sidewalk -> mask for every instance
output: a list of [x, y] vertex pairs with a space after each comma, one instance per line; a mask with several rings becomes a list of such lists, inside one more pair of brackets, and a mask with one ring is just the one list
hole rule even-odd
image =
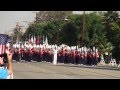
[[103, 65], [99, 64], [96, 66], [101, 67], [108, 67], [119, 68], [117, 64], [117, 66], [113, 66], [108, 64]]
[[75, 64], [77, 65], [73, 64], [67, 64], [59, 63], [56, 65], [61, 66], [72, 67], [76, 67], [80, 68], [78, 67], [82, 68], [86, 68], [97, 69], [101, 69], [114, 70], [120, 71], [120, 67], [115, 66], [111, 66], [107, 64], [103, 65], [99, 65], [99, 63], [97, 66], [85, 65], [81, 65]]

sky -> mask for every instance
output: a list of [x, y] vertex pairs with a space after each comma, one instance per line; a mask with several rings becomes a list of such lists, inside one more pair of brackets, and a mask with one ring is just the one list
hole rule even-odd
[[35, 13], [32, 13], [32, 11], [0, 11], [0, 33], [2, 33], [2, 34], [9, 31], [10, 30], [12, 30], [15, 26], [17, 21], [19, 24], [19, 25], [23, 26], [22, 25], [26, 26], [28, 24], [22, 21], [26, 21], [31, 22], [33, 21], [35, 17]]
[[[32, 22], [35, 20], [35, 12], [37, 11], [0, 11], [0, 33], [3, 34], [6, 32], [8, 32], [14, 28], [15, 28], [16, 22], [20, 23], [19, 24], [19, 25], [27, 27], [28, 23], [27, 23], [23, 21]], [[73, 12], [77, 14], [82, 13], [82, 11], [75, 11]]]

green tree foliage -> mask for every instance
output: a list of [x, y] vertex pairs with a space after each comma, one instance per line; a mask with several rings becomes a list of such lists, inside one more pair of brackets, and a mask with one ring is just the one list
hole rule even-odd
[[120, 51], [120, 17], [118, 12], [116, 11], [108, 11], [104, 13], [103, 14], [103, 18], [105, 27], [107, 34], [107, 39], [112, 43], [114, 47], [113, 51], [113, 55], [116, 59], [120, 60], [120, 53], [119, 55]]
[[65, 19], [70, 15], [72, 14], [72, 11], [39, 11], [41, 12], [37, 13], [37, 17], [38, 21], [36, 24], [36, 22], [30, 25], [26, 31], [24, 35], [24, 40], [26, 36], [28, 38], [29, 38], [29, 34], [37, 36], [38, 35], [40, 35], [47, 36], [49, 40], [49, 43], [54, 44], [58, 42], [58, 38], [57, 38], [59, 33], [62, 28], [64, 24]]
[[106, 11], [108, 12], [104, 12], [103, 15], [103, 19], [106, 31], [107, 31], [107, 37], [109, 41], [115, 41], [111, 39], [113, 38], [111, 37], [113, 32], [112, 31], [111, 27], [112, 29], [112, 23], [116, 23], [116, 24], [120, 23], [120, 20], [119, 15], [117, 11]]
[[27, 38], [28, 41], [29, 37], [30, 36], [32, 35], [37, 37], [39, 36], [42, 36], [44, 33], [43, 34], [44, 28], [47, 24], [48, 23], [44, 22], [42, 23], [34, 23], [30, 24], [30, 25], [27, 29], [23, 36], [24, 40]]
[[[36, 23], [31, 24], [26, 31], [24, 35], [24, 37], [29, 37], [29, 33], [30, 34], [37, 36], [39, 35], [42, 36], [48, 37], [49, 44], [61, 44], [63, 43], [72, 46], [81, 44], [82, 40], [82, 36], [83, 20], [83, 14], [71, 14], [71, 10], [70, 12], [64, 11], [41, 11], [37, 14], [39, 14], [40, 21]], [[93, 46], [97, 46], [100, 51], [107, 52], [105, 51], [111, 52], [111, 49], [114, 53], [114, 57], [118, 58], [120, 55], [116, 52], [119, 50], [120, 52], [120, 21], [118, 13], [115, 11], [109, 11], [104, 13], [102, 12], [94, 12], [87, 14], [85, 14], [85, 42], [84, 40], [85, 45], [89, 47]], [[65, 19], [67, 16], [67, 22]]]
[[100, 50], [105, 51], [104, 47], [105, 49], [107, 47], [108, 48], [106, 45], [109, 43], [111, 43], [107, 41], [106, 37], [106, 33], [105, 28], [102, 22], [102, 16], [98, 14], [95, 12], [92, 13], [88, 14], [86, 17], [86, 29], [88, 32], [89, 41], [88, 39], [89, 43], [88, 41], [89, 46], [96, 46], [100, 48], [98, 49], [102, 49]]
[[62, 37], [62, 41], [63, 43], [68, 45], [71, 46], [77, 45], [77, 38], [76, 34], [77, 30], [74, 25], [74, 23], [73, 25], [71, 21], [70, 23], [66, 24], [63, 29]]
[[115, 47], [113, 50], [113, 54], [115, 58], [116, 57], [119, 61], [120, 59], [120, 25], [119, 25], [116, 23], [112, 23], [111, 26], [111, 31], [112, 35], [110, 36], [113, 38], [110, 38], [112, 42]]

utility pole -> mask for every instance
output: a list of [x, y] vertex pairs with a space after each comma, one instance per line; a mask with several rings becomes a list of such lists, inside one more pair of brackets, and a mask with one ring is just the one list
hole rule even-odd
[[85, 10], [83, 13], [83, 21], [82, 34], [82, 46], [84, 44], [85, 36]]

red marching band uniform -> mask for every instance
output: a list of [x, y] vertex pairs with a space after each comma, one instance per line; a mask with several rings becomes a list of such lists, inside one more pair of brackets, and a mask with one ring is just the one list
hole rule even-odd
[[87, 52], [84, 52], [84, 59], [87, 60]]

